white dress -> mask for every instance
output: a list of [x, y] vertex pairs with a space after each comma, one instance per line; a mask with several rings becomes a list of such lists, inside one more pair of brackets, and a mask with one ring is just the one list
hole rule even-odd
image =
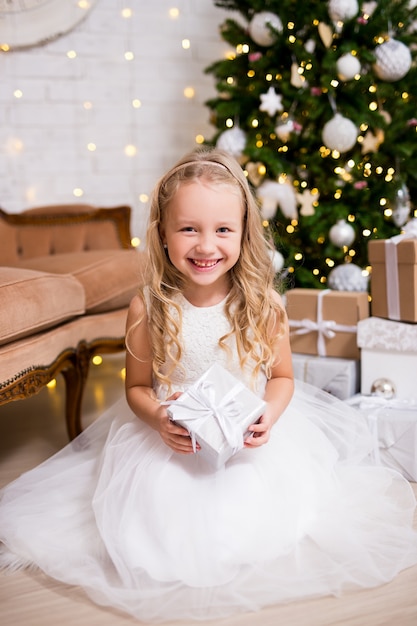
[[[415, 500], [411, 487], [399, 473], [367, 462], [373, 441], [358, 411], [318, 390], [297, 384], [294, 398], [273, 429], [269, 443], [256, 449], [242, 449], [219, 471], [212, 471], [197, 454], [184, 456], [171, 452], [157, 433], [134, 416], [123, 399], [53, 457], [7, 486], [2, 492], [0, 518], [1, 564], [11, 568], [34, 564], [56, 580], [82, 587], [96, 603], [115, 607], [145, 621], [217, 618], [274, 604], [318, 595], [337, 594], [347, 589], [377, 586], [391, 580], [399, 571], [417, 563], [417, 534], [411, 529]], [[207, 308], [196, 308], [182, 298], [184, 310], [183, 330], [186, 341], [183, 361], [187, 378], [177, 380], [174, 388], [186, 388], [216, 360], [236, 374], [238, 369], [217, 346], [217, 338], [228, 329], [223, 303]]]

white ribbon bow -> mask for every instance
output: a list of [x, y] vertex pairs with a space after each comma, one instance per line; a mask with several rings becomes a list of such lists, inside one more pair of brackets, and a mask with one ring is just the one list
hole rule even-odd
[[[214, 385], [210, 381], [202, 380], [194, 387], [189, 388], [185, 393], [176, 400], [163, 402], [164, 405], [172, 405], [183, 407], [190, 412], [180, 416], [182, 422], [184, 422], [207, 419], [213, 417], [215, 418], [224, 437], [234, 453], [243, 448], [243, 434], [241, 426], [236, 422], [234, 418], [238, 417], [242, 409], [242, 404], [234, 398], [239, 390], [245, 388], [241, 382], [233, 386], [231, 390], [224, 396], [220, 402], [216, 402]], [[193, 451], [196, 452], [196, 437], [194, 432], [190, 432], [190, 436], [192, 441]]]
[[398, 265], [397, 245], [402, 241], [409, 239], [413, 239], [417, 238], [417, 218], [412, 218], [404, 227], [404, 232], [389, 239], [385, 240], [386, 274], [388, 317], [393, 320], [400, 320], [400, 305], [399, 288]]
[[317, 343], [318, 356], [326, 356], [326, 347], [325, 340], [326, 338], [330, 339], [335, 337], [336, 332], [356, 332], [358, 326], [354, 325], [347, 325], [337, 324], [335, 320], [323, 320], [322, 303], [324, 296], [332, 290], [327, 289], [322, 291], [318, 294], [317, 313], [317, 321], [314, 321], [307, 318], [300, 320], [289, 320], [290, 328], [298, 328], [293, 334], [299, 335], [306, 334], [310, 332], [318, 332]]

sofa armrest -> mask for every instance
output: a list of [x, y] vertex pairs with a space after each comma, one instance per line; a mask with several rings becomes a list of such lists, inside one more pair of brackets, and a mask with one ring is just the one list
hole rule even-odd
[[123, 206], [104, 208], [99, 208], [88, 205], [69, 205], [52, 205], [28, 210], [18, 214], [9, 214], [0, 208], [0, 265], [13, 265], [25, 259], [56, 254], [94, 250], [131, 248], [131, 240], [130, 224], [131, 210], [129, 206]]

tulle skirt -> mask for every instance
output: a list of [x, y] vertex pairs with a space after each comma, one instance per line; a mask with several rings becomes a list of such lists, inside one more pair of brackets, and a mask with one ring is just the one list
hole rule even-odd
[[145, 621], [221, 618], [240, 611], [253, 611], [265, 606], [320, 595], [338, 594], [348, 589], [372, 587], [388, 582], [400, 571], [417, 563], [417, 534], [412, 528], [415, 499], [410, 485], [399, 473], [370, 463], [373, 441], [361, 413], [316, 389], [297, 383], [295, 395], [288, 409], [274, 427], [269, 443], [259, 448], [241, 450], [222, 468], [214, 472], [198, 455], [175, 455], [162, 441], [158, 434], [132, 414], [124, 398], [57, 454], [9, 485], [1, 492], [0, 515], [1, 566], [11, 568], [36, 565], [54, 579], [82, 587], [95, 602], [119, 609]]

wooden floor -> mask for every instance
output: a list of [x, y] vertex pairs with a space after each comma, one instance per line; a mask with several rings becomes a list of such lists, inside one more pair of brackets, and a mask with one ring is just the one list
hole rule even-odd
[[[215, 622], [196, 622], [196, 624], [213, 624], [220, 626], [417, 626], [417, 566], [402, 573], [390, 584], [374, 589], [348, 594], [339, 598], [326, 598], [273, 607], [259, 613], [238, 615], [228, 619]], [[85, 597], [79, 589], [65, 586], [50, 579], [38, 572], [21, 572], [9, 575], [0, 574], [0, 626], [122, 626], [140, 623], [134, 619], [111, 610], [98, 607]], [[63, 419], [64, 403], [62, 382], [59, 380], [55, 390], [44, 389], [39, 395], [28, 400], [15, 402], [0, 408], [0, 487], [51, 455], [68, 442]], [[89, 423], [123, 393], [123, 382], [119, 373], [123, 363], [123, 356], [107, 357], [103, 365], [92, 369], [84, 405], [85, 423]]]

